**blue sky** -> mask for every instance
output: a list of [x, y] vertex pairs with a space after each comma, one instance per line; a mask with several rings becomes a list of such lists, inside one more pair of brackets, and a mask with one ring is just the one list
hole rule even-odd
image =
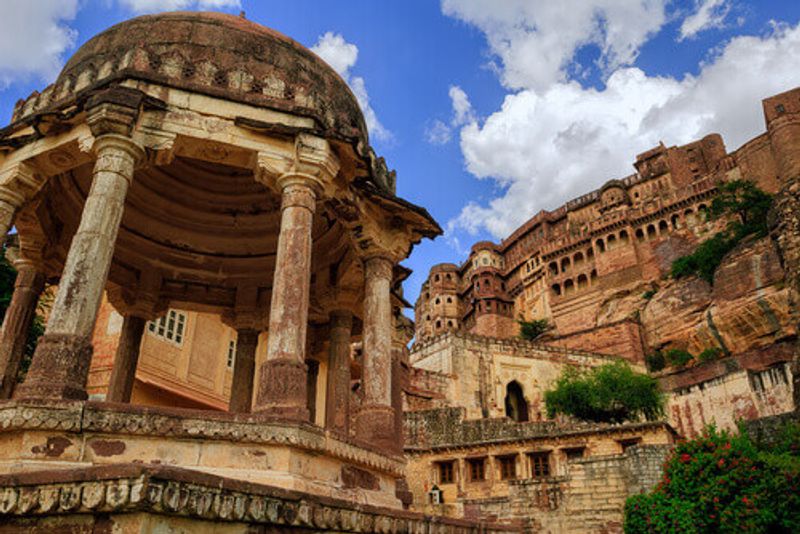
[[667, 145], [684, 143], [713, 131], [722, 133], [730, 151], [763, 130], [759, 99], [800, 84], [800, 2], [785, 0], [441, 0], [376, 1], [372, 0], [4, 0], [4, 16], [0, 21], [0, 115], [6, 124], [15, 101], [54, 79], [61, 65], [77, 47], [102, 29], [137, 14], [177, 8], [243, 11], [250, 20], [270, 26], [319, 51], [354, 87], [368, 113], [373, 113], [372, 144], [398, 172], [398, 194], [427, 208], [447, 231], [446, 236], [418, 247], [406, 264], [416, 272], [405, 287], [412, 302], [431, 264], [445, 261], [462, 262], [472, 242], [482, 239], [499, 240], [540, 209], [550, 209], [613, 178], [631, 174], [634, 156], [663, 140]]

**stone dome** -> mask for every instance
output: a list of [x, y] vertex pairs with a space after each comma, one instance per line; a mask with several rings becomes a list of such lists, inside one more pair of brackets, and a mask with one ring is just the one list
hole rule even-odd
[[148, 81], [313, 118], [316, 123], [317, 134], [325, 137], [368, 145], [368, 134], [359, 105], [345, 81], [327, 64], [307, 48], [278, 32], [237, 16], [213, 12], [170, 12], [141, 16], [118, 24], [91, 38], [70, 58], [54, 84], [38, 95], [34, 104], [27, 101], [15, 113], [15, 120], [51, 107], [58, 107], [95, 88], [118, 80], [133, 79]]

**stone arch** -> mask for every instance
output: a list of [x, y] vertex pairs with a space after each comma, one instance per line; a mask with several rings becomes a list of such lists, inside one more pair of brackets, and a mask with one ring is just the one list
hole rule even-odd
[[597, 271], [594, 269], [593, 269], [590, 274], [590, 281], [592, 285], [594, 285], [597, 279]]
[[571, 265], [571, 262], [569, 257], [563, 257], [561, 261], [561, 272], [566, 272], [570, 269]]
[[659, 223], [659, 233], [664, 233], [669, 231], [669, 227], [668, 223], [664, 220], [660, 220]]
[[558, 263], [554, 261], [549, 263], [549, 270], [551, 275], [557, 275], [559, 271], [558, 270]]
[[573, 265], [577, 268], [583, 264], [585, 260], [582, 252], [577, 252], [573, 257]]
[[629, 241], [629, 236], [627, 231], [623, 229], [623, 230], [620, 231], [619, 237], [621, 242], [627, 244]]
[[680, 223], [679, 225], [680, 218], [678, 214], [673, 214], [671, 218], [671, 221], [673, 229], [679, 229], [680, 227]]
[[529, 420], [528, 409], [528, 405], [525, 399], [522, 387], [516, 380], [513, 380], [506, 385], [505, 408], [505, 415], [516, 422], [526, 422]]
[[569, 294], [573, 292], [575, 287], [574, 282], [570, 279], [569, 279], [565, 281], [563, 286], [565, 295]]
[[577, 277], [577, 287], [579, 290], [588, 287], [588, 279], [586, 275], [582, 274]]
[[650, 223], [647, 227], [647, 238], [650, 239], [654, 239], [657, 235], [657, 233], [655, 225], [651, 224]]
[[635, 236], [638, 242], [639, 241], [643, 241], [645, 240], [645, 236], [643, 231], [641, 228], [637, 228], [635, 232]]
[[597, 246], [599, 252], [601, 253], [605, 252], [605, 245], [603, 240], [601, 239], [597, 239], [596, 242], [596, 248]]
[[594, 251], [591, 247], [587, 249], [586, 254], [587, 260], [590, 260], [594, 258]]
[[606, 240], [607, 248], [608, 250], [612, 250], [616, 245], [617, 238], [615, 234], [611, 234], [607, 236]]
[[561, 286], [558, 284], [553, 284], [551, 288], [555, 296], [561, 296], [562, 292], [561, 291]]

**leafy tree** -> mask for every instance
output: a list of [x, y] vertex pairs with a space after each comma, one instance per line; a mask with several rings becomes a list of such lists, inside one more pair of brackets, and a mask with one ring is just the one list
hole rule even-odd
[[666, 354], [666, 359], [669, 364], [674, 367], [683, 367], [689, 363], [690, 361], [694, 359], [693, 355], [687, 351], [682, 349], [670, 349]]
[[666, 359], [662, 351], [656, 351], [656, 352], [649, 354], [645, 356], [645, 363], [649, 371], [654, 372], [660, 371], [666, 367]]
[[644, 419], [653, 420], [663, 416], [664, 399], [658, 388], [658, 382], [648, 375], [634, 371], [628, 363], [621, 360], [585, 371], [567, 368], [557, 381], [553, 389], [545, 392], [544, 397], [548, 415], [550, 418], [560, 413], [588, 421], [614, 423]]
[[678, 444], [665, 464], [662, 481], [652, 493], [633, 496], [626, 501], [624, 530], [626, 534], [651, 533], [706, 533], [729, 532], [780, 533], [800, 532], [800, 432], [798, 424], [788, 425], [794, 429], [783, 433], [783, 441], [777, 446], [760, 446], [745, 433], [733, 434], [709, 428], [700, 438]]
[[720, 185], [718, 194], [712, 202], [709, 216], [713, 219], [725, 216], [731, 218], [726, 229], [700, 244], [693, 253], [675, 260], [670, 268], [673, 279], [695, 274], [709, 283], [713, 283], [713, 276], [725, 256], [729, 252], [744, 238], [750, 235], [762, 237], [768, 233], [767, 216], [772, 200], [772, 196], [761, 190], [753, 182], [746, 180], [736, 180]]
[[532, 341], [538, 338], [550, 328], [548, 321], [544, 319], [539, 319], [531, 321], [519, 321], [520, 327], [520, 338], [527, 340]]
[[705, 348], [697, 357], [699, 362], [706, 362], [715, 360], [721, 357], [725, 353], [722, 349], [718, 347]]

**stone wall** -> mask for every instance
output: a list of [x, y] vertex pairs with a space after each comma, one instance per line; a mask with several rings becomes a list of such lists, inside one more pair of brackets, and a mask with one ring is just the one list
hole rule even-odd
[[[506, 389], [512, 381], [516, 381], [522, 389], [528, 407], [529, 419], [533, 421], [545, 419], [543, 394], [560, 375], [566, 366], [585, 368], [597, 366], [614, 360], [609, 356], [540, 344], [513, 338], [506, 339], [485, 337], [453, 331], [413, 345], [409, 360], [413, 367], [449, 376], [449, 382], [446, 387], [440, 378], [429, 396], [436, 396], [446, 391], [446, 399], [433, 405], [465, 407], [467, 419], [506, 416], [505, 406]], [[424, 389], [427, 375], [411, 375], [411, 385], [418, 393]]]
[[794, 411], [793, 392], [793, 375], [790, 363], [794, 352], [794, 344], [782, 343], [765, 349], [702, 364], [686, 369], [661, 373], [659, 380], [662, 389], [668, 393], [667, 412], [669, 423], [682, 435], [689, 438], [699, 435], [707, 425], [713, 424], [722, 429], [736, 430], [739, 420], [748, 421]]
[[644, 349], [640, 324], [632, 319], [624, 319], [617, 322], [558, 337], [549, 343], [556, 346], [577, 350], [585, 350], [611, 356], [618, 356], [635, 363], [642, 364], [644, 360]]

